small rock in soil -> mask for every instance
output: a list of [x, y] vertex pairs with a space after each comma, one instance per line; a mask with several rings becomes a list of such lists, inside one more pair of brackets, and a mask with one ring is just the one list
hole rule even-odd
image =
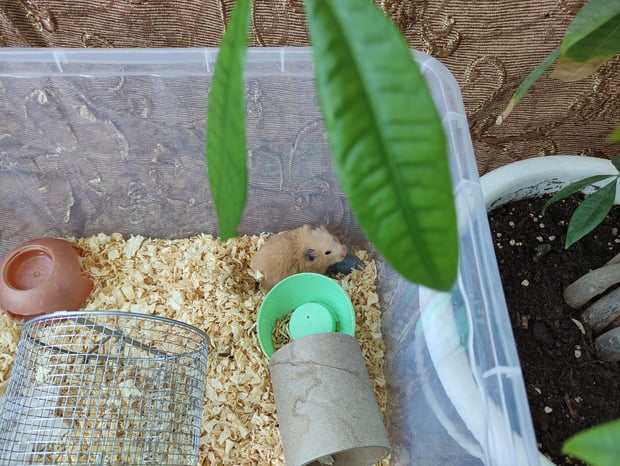
[[540, 245], [535, 248], [536, 253], [533, 260], [538, 261], [552, 250], [552, 246], [547, 243], [545, 243]]

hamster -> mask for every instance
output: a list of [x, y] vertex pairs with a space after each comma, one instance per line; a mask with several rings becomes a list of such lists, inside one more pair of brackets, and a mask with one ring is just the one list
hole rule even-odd
[[281, 280], [296, 273], [305, 272], [325, 273], [330, 266], [343, 260], [347, 253], [347, 249], [323, 227], [313, 227], [309, 225], [304, 225], [296, 229], [271, 235], [260, 248], [251, 262], [251, 268], [260, 272], [262, 276], [261, 285], [268, 290]]

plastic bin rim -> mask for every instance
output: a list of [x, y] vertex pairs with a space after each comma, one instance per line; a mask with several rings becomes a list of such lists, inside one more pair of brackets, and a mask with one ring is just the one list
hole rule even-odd
[[[142, 48], [133, 47], [101, 48], [61, 47], [7, 47], [0, 49], [0, 56], [3, 60], [18, 61], [22, 62], [24, 57], [38, 57], [59, 55], [63, 54], [67, 57], [78, 57], [82, 59], [87, 56], [131, 56], [135, 59], [137, 55], [161, 58], [163, 54], [168, 56], [170, 62], [184, 62], [178, 57], [188, 56], [204, 57], [205, 53], [215, 53], [219, 52], [219, 47], [164, 47]], [[269, 55], [312, 55], [312, 46], [292, 46], [266, 47], [248, 46], [248, 55], [264, 56]], [[409, 48], [416, 56], [432, 58], [431, 56], [414, 48]], [[101, 63], [97, 60], [92, 60], [91, 63]], [[155, 63], [162, 63], [158, 59]]]
[[[92, 77], [118, 75], [149, 75], [153, 76], [180, 75], [207, 75], [212, 74], [219, 51], [219, 47], [191, 48], [102, 48], [98, 49], [76, 48], [37, 48], [12, 47], [0, 49], [0, 77], [15, 77], [19, 78], [59, 76], [77, 76]], [[294, 65], [299, 63], [308, 67], [301, 72], [310, 73], [313, 66], [312, 48], [308, 46], [302, 47], [248, 47], [246, 66], [263, 63], [276, 63], [280, 67], [270, 69], [270, 73], [291, 73], [286, 64]], [[411, 48], [411, 52], [419, 65], [428, 62], [440, 62], [424, 52]], [[73, 65], [94, 65], [89, 69], [76, 70], [69, 68]], [[94, 67], [107, 65], [109, 69], [98, 69]], [[24, 65], [12, 70], [10, 65]], [[180, 68], [170, 67], [177, 64]], [[146, 67], [142, 71], [139, 66]], [[294, 74], [300, 70], [292, 70]]]

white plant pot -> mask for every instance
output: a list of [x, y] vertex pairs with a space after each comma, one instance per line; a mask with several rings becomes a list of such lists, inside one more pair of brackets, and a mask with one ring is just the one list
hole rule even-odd
[[[583, 156], [569, 156], [557, 155], [531, 158], [511, 163], [489, 172], [481, 177], [481, 187], [486, 207], [488, 212], [493, 208], [504, 204], [510, 201], [536, 197], [541, 195], [555, 193], [568, 184], [590, 176], [606, 174], [612, 175], [618, 172], [610, 161], [605, 159]], [[555, 465], [541, 453], [540, 458], [540, 466], [550, 466]], [[616, 195], [615, 204], [620, 204], [620, 185]]]
[[[573, 182], [593, 175], [608, 174], [612, 175], [618, 172], [609, 160], [583, 156], [558, 156], [536, 157], [511, 163], [489, 172], [481, 177], [481, 186], [487, 210], [513, 200], [523, 199], [556, 192], [563, 187]], [[616, 195], [616, 204], [620, 204], [620, 189]]]

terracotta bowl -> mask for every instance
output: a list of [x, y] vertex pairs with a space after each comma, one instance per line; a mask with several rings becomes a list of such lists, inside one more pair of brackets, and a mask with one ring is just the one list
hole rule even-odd
[[21, 320], [26, 320], [35, 316], [59, 310], [76, 310], [81, 308], [93, 288], [92, 280], [82, 277], [80, 271], [79, 255], [82, 249], [67, 241], [51, 238], [42, 238], [23, 243], [8, 253], [0, 264], [0, 306], [10, 317]]

